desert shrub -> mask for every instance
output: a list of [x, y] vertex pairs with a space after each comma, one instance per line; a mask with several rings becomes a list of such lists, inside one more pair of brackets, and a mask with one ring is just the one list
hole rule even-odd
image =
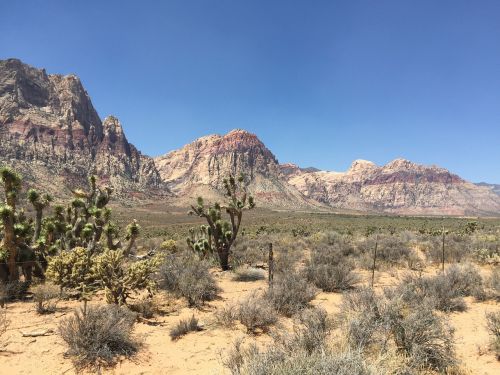
[[247, 328], [247, 332], [252, 333], [256, 333], [258, 329], [263, 332], [267, 332], [270, 326], [276, 323], [278, 319], [276, 312], [269, 301], [256, 293], [252, 293], [240, 303], [237, 315], [240, 322]]
[[277, 312], [286, 316], [291, 316], [308, 306], [309, 302], [316, 296], [317, 292], [316, 288], [312, 285], [304, 278], [298, 274], [289, 272], [277, 275], [273, 282], [273, 286], [266, 292], [265, 297], [269, 300], [276, 310]]
[[321, 350], [326, 350], [326, 340], [332, 328], [332, 324], [328, 317], [326, 311], [320, 308], [309, 308], [301, 311], [297, 316], [298, 324], [295, 325], [293, 335], [288, 342], [308, 354], [312, 354], [314, 351]]
[[82, 311], [76, 311], [74, 315], [61, 321], [59, 325], [59, 333], [69, 347], [68, 354], [74, 357], [77, 366], [85, 366], [87, 365], [98, 366], [102, 363], [106, 365], [110, 365], [114, 363], [116, 357], [122, 355], [128, 356], [136, 352], [138, 345], [132, 338], [132, 331], [136, 316], [126, 308], [115, 305], [107, 305], [103, 306], [90, 306], [85, 313]]
[[[2, 337], [6, 332], [10, 322], [9, 321], [7, 318], [7, 314], [5, 309], [0, 309], [0, 339], [3, 338]], [[0, 341], [0, 344], [4, 344], [2, 343], [4, 342]]]
[[257, 354], [249, 358], [248, 363], [246, 364], [248, 371], [244, 373], [259, 375], [269, 374], [276, 375], [325, 375], [329, 374], [344, 375], [350, 375], [354, 374], [361, 375], [370, 375], [375, 373], [365, 361], [360, 354], [353, 352], [336, 353], [330, 352], [327, 353], [315, 352], [309, 355], [305, 353], [288, 353], [284, 356], [277, 355], [271, 351]]
[[18, 299], [22, 299], [26, 294], [29, 288], [30, 284], [31, 283], [19, 281], [14, 281], [5, 283], [0, 282], [0, 307], [3, 307], [6, 302]]
[[444, 319], [435, 314], [430, 306], [422, 304], [406, 312], [404, 305], [400, 306], [396, 305], [396, 309], [392, 308], [389, 320], [392, 334], [397, 348], [405, 354], [409, 359], [409, 367], [417, 369], [430, 368], [439, 371], [443, 371], [456, 365], [457, 361], [455, 357], [453, 335], [453, 329], [445, 323]]
[[448, 268], [445, 273], [430, 277], [420, 277], [412, 275], [406, 275], [398, 287], [398, 292], [407, 303], [413, 303], [418, 304], [424, 301], [432, 305], [436, 309], [447, 312], [454, 311], [464, 311], [467, 307], [462, 297], [471, 296], [476, 296], [476, 298], [483, 299], [484, 292], [482, 279], [477, 268], [468, 264], [463, 265], [453, 265]]
[[484, 284], [484, 288], [482, 293], [473, 295], [478, 299], [483, 300], [490, 299], [500, 301], [500, 268], [495, 268], [492, 272], [490, 276], [485, 279]]
[[257, 268], [247, 267], [241, 266], [243, 267], [239, 267], [235, 270], [235, 274], [233, 278], [234, 281], [247, 282], [262, 280], [266, 278], [266, 273], [262, 270]]
[[348, 375], [367, 375], [376, 374], [375, 370], [365, 362], [360, 353], [347, 351], [338, 353], [331, 350], [315, 350], [310, 353], [302, 350], [296, 346], [290, 341], [286, 345], [282, 345], [282, 342], [274, 342], [261, 351], [254, 343], [248, 347], [244, 347], [241, 341], [237, 341], [231, 349], [228, 356], [223, 363], [234, 375], [325, 375], [329, 374]]
[[498, 360], [500, 361], [500, 312], [492, 312], [487, 314], [486, 319], [487, 317], [487, 328], [491, 336], [491, 348], [495, 354]]
[[154, 302], [152, 298], [147, 297], [143, 297], [138, 300], [132, 304], [129, 304], [128, 306], [130, 310], [138, 314], [144, 318], [149, 319], [153, 317], [157, 311], [157, 307]]
[[371, 269], [373, 264], [373, 254], [376, 243], [378, 241], [377, 248], [377, 255], [376, 268], [395, 266], [406, 266], [414, 264], [417, 257], [415, 252], [410, 246], [410, 240], [407, 235], [396, 235], [378, 234], [378, 240], [376, 235], [371, 235], [358, 242], [357, 247], [360, 254], [358, 262], [362, 268]]
[[226, 327], [231, 327], [238, 318], [239, 311], [236, 305], [228, 304], [216, 310], [215, 315], [214, 313], [216, 323], [221, 326]]
[[359, 252], [357, 248], [355, 247], [352, 236], [347, 235], [339, 233], [335, 231], [326, 231], [318, 234], [315, 238], [308, 241], [309, 247], [315, 252], [318, 250], [322, 250], [326, 248], [329, 248], [333, 250], [343, 257], [354, 256], [358, 255]]
[[378, 331], [382, 324], [382, 319], [381, 310], [382, 308], [380, 299], [371, 288], [362, 287], [358, 291], [345, 294], [342, 301], [340, 312], [338, 316], [339, 320], [345, 325], [346, 339], [351, 348], [357, 350], [361, 350], [381, 340], [377, 337]]
[[205, 302], [215, 299], [220, 290], [215, 280], [210, 272], [210, 264], [205, 261], [199, 259], [192, 254], [186, 253], [175, 256], [168, 257], [160, 267], [159, 274], [159, 287], [174, 294], [178, 297], [183, 297], [187, 299], [190, 306], [199, 306]]
[[177, 340], [183, 336], [190, 332], [196, 332], [201, 330], [201, 327], [199, 325], [198, 319], [193, 316], [188, 319], [182, 319], [171, 329], [169, 334], [172, 340]]
[[251, 266], [267, 263], [268, 257], [268, 246], [270, 239], [266, 236], [260, 236], [256, 238], [251, 238], [244, 236], [237, 238], [231, 249], [232, 253], [231, 262], [232, 267], [236, 269], [237, 268], [244, 265]]
[[355, 267], [354, 262], [344, 256], [338, 248], [328, 247], [329, 248], [318, 249], [313, 252], [310, 260], [306, 265], [305, 272], [308, 280], [319, 288], [327, 292], [342, 291], [352, 289], [359, 281], [359, 277], [354, 271]]
[[472, 256], [475, 261], [481, 264], [497, 265], [500, 264], [500, 241], [498, 236], [492, 235], [478, 235], [473, 238], [472, 245]]
[[378, 261], [392, 265], [403, 265], [407, 264], [409, 259], [414, 253], [406, 239], [396, 235], [383, 235], [379, 237], [377, 253], [377, 261]]
[[338, 318], [340, 326], [347, 334], [347, 342], [353, 350], [360, 350], [368, 353], [373, 352], [387, 353], [390, 348], [394, 348], [406, 358], [407, 366], [416, 370], [428, 369], [443, 371], [456, 365], [453, 342], [453, 331], [445, 322], [443, 318], [433, 312], [432, 306], [422, 301], [418, 304], [411, 305], [406, 302], [399, 290], [393, 290], [380, 296], [368, 288], [362, 288], [359, 290], [345, 295]]
[[[445, 263], [459, 263], [468, 259], [472, 254], [472, 244], [470, 236], [454, 233], [452, 233], [445, 236]], [[442, 237], [439, 235], [433, 236], [429, 239], [429, 246], [426, 252], [426, 258], [433, 263], [438, 264], [442, 262]]]
[[179, 250], [178, 245], [177, 247], [176, 241], [172, 239], [170, 239], [163, 241], [160, 245], [160, 249], [165, 252], [169, 254], [173, 254], [178, 252]]
[[54, 285], [50, 284], [41, 284], [32, 288], [34, 302], [37, 313], [42, 314], [46, 314], [55, 312], [57, 303], [60, 297], [60, 291], [58, 287]]

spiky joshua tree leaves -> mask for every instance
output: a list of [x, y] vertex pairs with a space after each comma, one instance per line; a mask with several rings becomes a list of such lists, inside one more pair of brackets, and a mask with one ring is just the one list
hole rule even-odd
[[[3, 185], [5, 199], [4, 204], [0, 204], [1, 239], [0, 246], [0, 261], [4, 264], [0, 264], [0, 277], [3, 281], [14, 282], [19, 280], [19, 274], [18, 265], [22, 264], [27, 281], [31, 281], [31, 273], [34, 265], [40, 275], [41, 268], [36, 261], [35, 255], [31, 246], [33, 230], [32, 226], [32, 222], [28, 220], [23, 210], [17, 210], [16, 206], [21, 187], [21, 177], [14, 171], [6, 166], [0, 169], [0, 180]], [[4, 268], [6, 263], [7, 269]]]
[[146, 289], [151, 293], [153, 289], [152, 275], [158, 264], [158, 259], [149, 259], [138, 261], [128, 258], [134, 247], [141, 228], [135, 220], [127, 227], [123, 247], [120, 238], [120, 229], [111, 219], [111, 211], [107, 206], [113, 190], [108, 187], [98, 187], [94, 176], [89, 177], [89, 187], [85, 190], [81, 189], [73, 190], [73, 198], [66, 206], [55, 205], [48, 216], [44, 217], [45, 211], [49, 206], [53, 198], [32, 188], [28, 191], [27, 200], [34, 210], [34, 218], [28, 218], [24, 211], [16, 207], [19, 193], [21, 189], [21, 177], [12, 170], [6, 167], [0, 169], [0, 181], [5, 193], [5, 202], [0, 205], [0, 282], [14, 282], [19, 280], [19, 267], [23, 270], [25, 281], [31, 281], [33, 266], [37, 277], [44, 278], [46, 273], [49, 278], [62, 289], [69, 289], [76, 292], [80, 299], [87, 301], [96, 290], [105, 290], [109, 302], [125, 304], [129, 296], [137, 290]]
[[[223, 204], [217, 203], [206, 205], [202, 197], [199, 197], [196, 205], [192, 205], [189, 214], [203, 218], [207, 221], [207, 225], [203, 225], [197, 229], [192, 229], [187, 242], [191, 249], [203, 256], [205, 256], [210, 253], [217, 253], [222, 270], [229, 270], [229, 258], [231, 247], [237, 237], [240, 227], [244, 210], [255, 208], [255, 203], [253, 198], [247, 191], [243, 174], [236, 179], [231, 175], [223, 181], [226, 201]], [[228, 220], [223, 219], [223, 212], [227, 215]]]

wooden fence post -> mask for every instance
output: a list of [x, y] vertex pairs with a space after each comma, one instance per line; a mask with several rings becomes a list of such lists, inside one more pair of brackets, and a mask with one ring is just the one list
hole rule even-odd
[[444, 274], [445, 266], [445, 230], [443, 226], [442, 235], [442, 271]]
[[376, 241], [374, 251], [373, 259], [372, 272], [371, 285], [372, 289], [374, 285], [374, 280], [376, 263], [377, 251], [378, 245], [378, 241], [379, 237], [377, 233], [376, 237]]
[[268, 270], [268, 278], [269, 288], [272, 288], [274, 273], [274, 263], [273, 244], [271, 243], [269, 243], [269, 251]]

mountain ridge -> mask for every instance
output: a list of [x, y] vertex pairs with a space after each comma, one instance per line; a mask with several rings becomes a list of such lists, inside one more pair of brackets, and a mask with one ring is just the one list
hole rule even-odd
[[201, 195], [214, 199], [220, 199], [223, 179], [230, 173], [246, 175], [249, 190], [255, 195], [259, 206], [283, 209], [349, 210], [396, 214], [441, 215], [486, 215], [500, 213], [500, 197], [497, 186], [492, 184], [473, 184], [441, 167], [421, 165], [399, 157], [381, 167], [368, 160], [355, 160], [345, 172], [323, 171], [313, 167], [302, 168], [292, 163], [280, 164], [277, 158], [256, 135], [242, 129], [235, 129], [223, 135], [213, 134], [201, 137], [178, 149], [153, 158], [142, 154], [127, 138], [118, 118], [112, 115], [101, 120], [79, 78], [75, 75], [47, 74], [45, 70], [32, 67], [16, 59], [0, 60], [0, 162], [17, 168], [31, 184], [41, 186], [52, 193], [69, 192], [72, 187], [83, 185], [89, 174], [96, 174], [101, 182], [114, 187], [119, 199], [166, 199], [176, 205], [184, 205]]

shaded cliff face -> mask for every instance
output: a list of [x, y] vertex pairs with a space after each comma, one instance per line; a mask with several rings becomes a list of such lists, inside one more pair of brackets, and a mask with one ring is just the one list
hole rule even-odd
[[296, 187], [303, 194], [313, 199], [333, 207], [348, 208], [360, 210], [373, 210], [390, 213], [407, 214], [484, 215], [500, 212], [500, 198], [488, 188], [477, 186], [442, 168], [434, 166], [427, 166], [419, 165], [403, 159], [397, 159], [380, 168], [370, 161], [359, 160], [355, 161], [347, 172], [338, 172], [316, 171], [311, 172], [297, 169], [284, 168], [284, 175], [289, 183]]
[[217, 135], [211, 135], [200, 138], [180, 149], [170, 152], [166, 155], [155, 158], [155, 162], [162, 178], [173, 192], [182, 197], [194, 198], [197, 194], [211, 195], [216, 198], [222, 190], [222, 181], [230, 173], [237, 176], [244, 173], [249, 184], [248, 189], [255, 195], [257, 202], [260, 206], [265, 206], [289, 208], [304, 208], [318, 206], [316, 202], [307, 199], [283, 179], [280, 172], [280, 167], [276, 158], [271, 152], [255, 135], [243, 130], [236, 129], [223, 136]]
[[116, 188], [118, 193], [160, 187], [161, 181], [152, 159], [143, 155], [132, 145], [128, 142], [117, 118], [110, 116], [103, 123], [94, 108], [89, 96], [76, 76], [49, 75], [42, 69], [36, 69], [15, 59], [0, 61], [0, 162], [11, 165], [20, 170], [28, 181], [44, 183], [47, 174], [64, 182], [61, 188], [84, 184], [88, 174], [95, 173], [100, 178]]

